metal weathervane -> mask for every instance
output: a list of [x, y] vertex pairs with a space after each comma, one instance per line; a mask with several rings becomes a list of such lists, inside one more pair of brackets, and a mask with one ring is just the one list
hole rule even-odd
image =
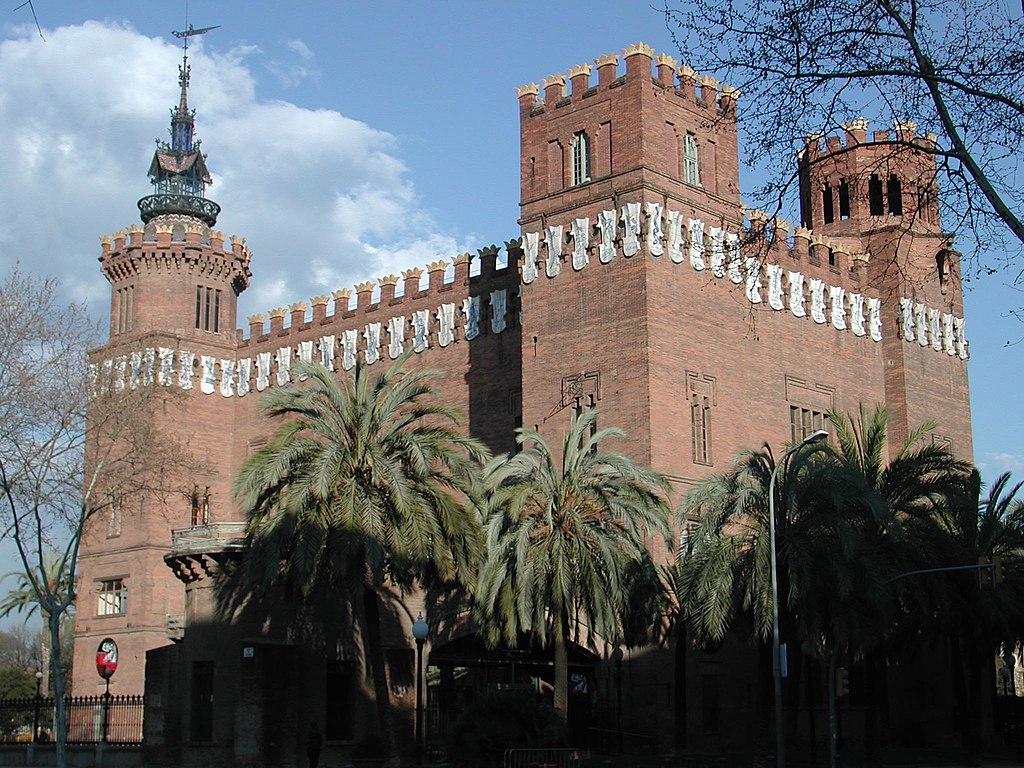
[[211, 26], [203, 28], [197, 29], [188, 21], [189, 12], [188, 11], [188, 0], [185, 1], [185, 27], [184, 31], [171, 31], [176, 38], [183, 40], [184, 50], [186, 57], [187, 53], [188, 39], [193, 36], [201, 35], [218, 28], [220, 25]]

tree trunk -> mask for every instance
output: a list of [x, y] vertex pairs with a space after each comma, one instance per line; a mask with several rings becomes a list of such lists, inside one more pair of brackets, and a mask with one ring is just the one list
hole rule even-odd
[[397, 743], [390, 703], [386, 670], [386, 664], [382, 638], [379, 599], [375, 590], [368, 585], [363, 588], [363, 603], [366, 628], [366, 650], [374, 685], [375, 700], [381, 737], [387, 750], [389, 758], [396, 758], [398, 754]]
[[51, 656], [51, 671], [55, 709], [54, 714], [54, 732], [57, 768], [66, 768], [66, 720], [65, 684], [63, 677], [60, 660], [60, 613], [53, 612], [46, 614], [50, 640]]
[[558, 611], [555, 616], [554, 639], [554, 706], [563, 724], [567, 724], [568, 694], [568, 661], [567, 657], [568, 631], [568, 623], [564, 611]]

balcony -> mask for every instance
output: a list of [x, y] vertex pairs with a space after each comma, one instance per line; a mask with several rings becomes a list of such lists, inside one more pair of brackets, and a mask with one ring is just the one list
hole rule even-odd
[[171, 531], [171, 547], [164, 560], [180, 580], [186, 583], [194, 582], [221, 572], [227, 563], [237, 558], [244, 546], [245, 536], [245, 522], [225, 522], [195, 526]]
[[198, 218], [210, 227], [214, 226], [221, 209], [217, 203], [208, 199], [191, 195], [166, 193], [149, 195], [139, 200], [138, 205], [142, 220], [145, 224], [157, 216], [169, 214], [178, 214]]

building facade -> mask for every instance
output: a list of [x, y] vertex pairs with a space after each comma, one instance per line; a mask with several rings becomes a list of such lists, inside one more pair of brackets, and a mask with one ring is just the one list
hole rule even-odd
[[[186, 60], [170, 144], [159, 146], [150, 169], [155, 193], [139, 202], [142, 222], [102, 239], [101, 268], [111, 284], [110, 340], [92, 356], [96, 392], [150, 387], [181, 391], [158, 415], [161, 426], [203, 455], [173, 497], [144, 501], [120, 522], [98, 521], [83, 536], [73, 675], [76, 694], [99, 690], [91, 658], [103, 636], [117, 639], [122, 661], [111, 692], [146, 693], [149, 744], [184, 744], [192, 757], [268, 763], [294, 761], [304, 719], [326, 722], [329, 742], [349, 743], [361, 732], [358, 699], [367, 692], [352, 629], [356, 618], [325, 604], [320, 615], [284, 596], [225, 620], [216, 611], [216, 587], [241, 544], [244, 519], [230, 498], [231, 481], [245, 458], [271, 431], [256, 409], [261, 393], [294, 380], [293, 361], [315, 360], [341, 377], [359, 363], [379, 367], [412, 349], [412, 365], [438, 369], [437, 396], [465, 412], [467, 429], [497, 453], [514, 449], [514, 429], [525, 425], [557, 438], [575, 408], [597, 405], [601, 423], [627, 432], [615, 448], [669, 476], [680, 498], [697, 479], [727, 470], [738, 450], [767, 442], [777, 449], [825, 425], [826, 412], [882, 403], [890, 410], [890, 445], [899, 446], [911, 428], [930, 418], [940, 424], [930, 437], [969, 459], [972, 454], [966, 361], [968, 354], [956, 253], [938, 221], [933, 162], [910, 122], [868, 135], [863, 120], [846, 124], [843, 137], [810, 137], [799, 156], [802, 226], [740, 206], [736, 122], [739, 93], [640, 43], [518, 90], [521, 131], [521, 230], [501, 248], [489, 247], [256, 315], [237, 331], [236, 299], [252, 277], [246, 243], [215, 230], [218, 207], [204, 196], [210, 178], [193, 135]], [[681, 661], [654, 649], [627, 655], [627, 701], [633, 722], [710, 734], [743, 704], [725, 693], [749, 687], [744, 671], [699, 654]], [[443, 610], [444, 595], [396, 595], [389, 628], [390, 689], [399, 701], [412, 701], [411, 622], [421, 610], [432, 616], [428, 651], [432, 717], [442, 718], [444, 699], [459, 700], [458, 671], [477, 667], [475, 687], [518, 681], [485, 670], [503, 665], [478, 644], [459, 609]], [[608, 693], [611, 665], [578, 648], [574, 669]], [[547, 663], [539, 651], [530, 661], [539, 677]]]

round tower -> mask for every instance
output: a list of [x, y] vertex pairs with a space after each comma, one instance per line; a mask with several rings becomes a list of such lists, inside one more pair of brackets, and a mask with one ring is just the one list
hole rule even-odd
[[149, 170], [154, 192], [138, 201], [142, 224], [102, 239], [101, 267], [111, 286], [110, 340], [120, 335], [159, 332], [211, 341], [226, 340], [236, 329], [237, 297], [248, 285], [250, 255], [242, 239], [233, 237], [225, 250], [225, 235], [213, 230], [221, 207], [204, 195], [212, 181], [199, 140], [195, 140], [195, 111], [189, 108], [187, 100], [190, 69], [186, 51], [179, 69], [180, 97], [177, 106], [171, 110], [170, 142], [159, 140]]

